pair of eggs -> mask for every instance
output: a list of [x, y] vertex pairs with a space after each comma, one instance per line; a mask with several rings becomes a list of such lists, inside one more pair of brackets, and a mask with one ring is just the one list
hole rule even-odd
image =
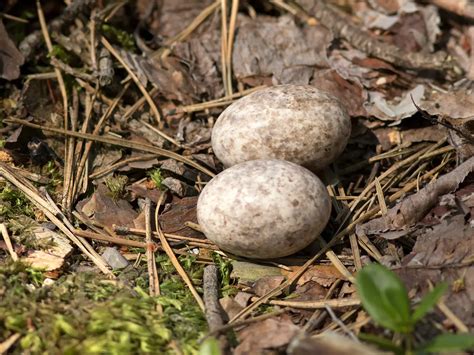
[[348, 114], [336, 98], [311, 86], [281, 85], [257, 91], [233, 103], [219, 117], [212, 131], [212, 147], [218, 159], [228, 168], [216, 176], [205, 187], [198, 198], [197, 217], [205, 235], [223, 250], [239, 256], [262, 259], [283, 257], [294, 253], [306, 247], [318, 237], [328, 222], [331, 210], [331, 203], [326, 188], [319, 178], [309, 170], [320, 171], [334, 161], [344, 149], [350, 136], [351, 124]]

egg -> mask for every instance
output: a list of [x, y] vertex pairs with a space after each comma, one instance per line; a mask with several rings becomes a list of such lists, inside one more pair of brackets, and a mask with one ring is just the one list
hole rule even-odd
[[333, 96], [309, 85], [281, 85], [267, 88], [257, 91], [242, 98], [232, 104], [224, 110], [217, 120], [212, 132], [212, 148], [218, 159], [227, 167], [247, 161], [258, 159], [277, 159], [290, 161], [316, 171], [322, 170], [336, 159], [343, 151], [351, 134], [351, 124], [350, 117], [341, 103]]
[[198, 221], [206, 237], [223, 250], [236, 255], [251, 258], [263, 259], [283, 257], [294, 253], [306, 247], [318, 237], [327, 224], [331, 210], [331, 202], [325, 186], [317, 176], [302, 166], [287, 161], [273, 160], [254, 160], [235, 165], [225, 170], [212, 179], [203, 189], [198, 199], [197, 208]]

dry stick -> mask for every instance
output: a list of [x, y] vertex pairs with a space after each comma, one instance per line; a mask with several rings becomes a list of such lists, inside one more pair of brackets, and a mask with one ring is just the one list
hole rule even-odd
[[217, 335], [232, 329], [235, 328], [253, 323], [262, 321], [271, 318], [278, 316], [288, 311], [288, 309], [284, 308], [282, 309], [267, 313], [254, 317], [243, 320], [240, 320], [233, 323], [229, 323], [221, 327], [209, 332], [204, 339], [212, 336]]
[[17, 119], [11, 118], [13, 119], [5, 119], [4, 122], [9, 123], [15, 123], [34, 128], [51, 132], [68, 135], [83, 139], [100, 142], [117, 146], [138, 150], [163, 156], [182, 162], [202, 172], [211, 177], [215, 177], [215, 174], [206, 168], [195, 162], [181, 155], [165, 149], [160, 148], [147, 144], [129, 141], [122, 139], [111, 137], [107, 137], [84, 133], [74, 132], [67, 130], [50, 127], [47, 127], [29, 122], [25, 120]]
[[[89, 158], [89, 154], [92, 148], [93, 142], [89, 141], [90, 142], [86, 142], [85, 146], [77, 171], [77, 178], [74, 182], [73, 187], [72, 197], [74, 199], [78, 190], [78, 187], [82, 182], [87, 162]], [[120, 100], [128, 88], [130, 84], [126, 84], [122, 89], [118, 96], [114, 100], [112, 104], [108, 108], [98, 121], [92, 133], [95, 136], [99, 134], [106, 122], [109, 117], [110, 117], [117, 106]]]
[[333, 321], [347, 334], [352, 340], [358, 343], [360, 342], [358, 338], [349, 330], [342, 320], [337, 317], [330, 306], [326, 304], [325, 308], [328, 313]]
[[[158, 274], [156, 267], [156, 263], [154, 251], [154, 244], [156, 244], [152, 241], [151, 220], [151, 202], [149, 198], [146, 198], [145, 203], [145, 214], [146, 236], [146, 250], [147, 264], [149, 279], [149, 293], [152, 297], [160, 295], [160, 290]], [[161, 312], [162, 314], [162, 309], [160, 304]]]
[[[463, 333], [467, 333], [469, 332], [469, 328], [463, 323], [461, 319], [454, 314], [444, 302], [444, 301], [443, 297], [437, 302], [437, 306], [440, 311], [450, 320], [451, 320], [458, 330], [458, 331]], [[431, 292], [433, 289], [433, 284], [428, 279], [428, 285]]]
[[138, 120], [149, 129], [153, 131], [159, 135], [166, 140], [175, 145], [179, 148], [180, 148], [184, 147], [174, 139], [155, 127], [151, 125], [142, 119]]
[[[190, 279], [174, 254], [160, 227], [158, 218], [159, 214], [159, 209], [160, 203], [155, 210], [155, 227], [157, 232], [163, 248], [165, 252], [168, 256], [173, 265], [185, 283], [189, 288], [192, 294], [199, 306], [204, 313], [205, 307], [204, 303], [202, 299], [196, 290]], [[164, 194], [161, 195], [164, 196]]]
[[50, 204], [41, 197], [32, 189], [28, 187], [23, 183], [18, 180], [6, 165], [0, 163], [0, 175], [1, 175], [25, 194], [27, 198], [43, 212], [69, 239], [78, 246], [81, 251], [93, 261], [100, 270], [104, 273], [114, 277], [111, 271], [106, 266], [102, 259], [99, 259], [88, 250], [78, 237], [77, 238], [56, 215], [57, 210], [52, 208]]
[[[315, 310], [311, 317], [310, 318], [301, 330], [302, 333], [309, 333], [314, 329], [315, 329], [320, 322], [326, 317], [327, 313], [326, 311], [322, 310]], [[328, 300], [331, 299], [337, 288], [341, 282], [339, 279], [334, 282], [333, 283], [324, 298], [324, 300]]]
[[227, 79], [226, 81], [228, 86], [227, 91], [227, 95], [230, 96], [233, 94], [232, 85], [232, 54], [236, 23], [237, 16], [239, 4], [239, 0], [232, 0], [231, 16], [230, 17], [229, 30], [227, 44], [226, 59], [225, 57], [226, 64], [226, 68]]
[[221, 98], [205, 102], [178, 107], [176, 108], [176, 112], [180, 113], [183, 112], [190, 113], [194, 112], [201, 111], [211, 108], [224, 106], [229, 105], [236, 99], [267, 87], [266, 85], [261, 85], [253, 88], [247, 89], [240, 92], [235, 93], [229, 96], [225, 96]]
[[[334, 299], [315, 301], [301, 301], [279, 300], [273, 300], [265, 301], [264, 303], [272, 305], [276, 305], [286, 307], [296, 308], [303, 309], [325, 309], [327, 305], [333, 308], [340, 308], [352, 306], [358, 306], [361, 304], [359, 299], [351, 298], [345, 299]], [[258, 299], [258, 297], [252, 297], [251, 300], [253, 301]]]
[[454, 13], [460, 16], [466, 17], [470, 19], [474, 19], [474, 3], [469, 0], [430, 0], [430, 2], [439, 7], [443, 9]]
[[[86, 97], [85, 108], [85, 118], [82, 125], [81, 130], [82, 133], [87, 133], [88, 127], [89, 127], [89, 123], [92, 117], [93, 108], [97, 95], [98, 97], [99, 83], [95, 83], [97, 88], [91, 97], [89, 93]], [[76, 176], [82, 178], [82, 189], [78, 186], [72, 189], [76, 191], [86, 192], [88, 184], [89, 179], [87, 174], [81, 174], [80, 175], [76, 174]], [[81, 155], [83, 147], [87, 142], [83, 140], [78, 140], [75, 149], [76, 162], [81, 160]], [[73, 193], [71, 191], [71, 196]], [[111, 104], [109, 107], [113, 105]]]
[[157, 157], [159, 155], [155, 154], [145, 154], [147, 155], [138, 156], [125, 159], [106, 167], [91, 174], [89, 176], [90, 179], [94, 179], [99, 178], [120, 168], [130, 163], [140, 161], [144, 161], [152, 159]]
[[88, 93], [96, 95], [99, 99], [109, 106], [113, 104], [113, 100], [109, 98], [105, 95], [101, 93], [98, 93], [98, 90], [93, 88], [90, 84], [78, 78], [75, 78], [76, 82], [88, 92]]
[[[73, 188], [71, 188], [71, 184], [73, 184], [74, 178], [74, 174], [75, 138], [71, 137], [67, 140], [68, 144], [69, 142], [67, 151], [68, 153], [65, 164], [68, 165], [68, 169], [70, 173], [69, 179], [64, 178], [65, 184], [63, 187], [63, 199], [62, 201], [64, 210], [70, 213], [73, 200]], [[71, 130], [76, 132], [77, 126], [79, 111], [79, 98], [77, 88], [73, 86], [73, 103], [71, 115]]]
[[18, 256], [14, 250], [8, 231], [4, 223], [0, 223], [0, 231], [3, 238], [7, 247], [7, 249], [10, 254], [13, 261], [17, 261], [18, 260]]
[[356, 235], [352, 232], [349, 237], [352, 252], [354, 261], [354, 265], [356, 269], [356, 271], [360, 271], [362, 268], [362, 264], [359, 246]]
[[[415, 161], [420, 157], [424, 155], [424, 154], [432, 149], [432, 146], [428, 146], [414, 154], [405, 159], [394, 164], [387, 170], [378, 177], [378, 181], [384, 179], [403, 167]], [[374, 179], [374, 181], [367, 185], [363, 191], [359, 195], [357, 200], [354, 200], [350, 209], [352, 213], [358, 205], [362, 198], [366, 196], [374, 187], [376, 183]], [[446, 139], [444, 138], [434, 145], [435, 146], [439, 144], [443, 144]]]
[[331, 262], [336, 269], [347, 279], [352, 283], [354, 284], [355, 283], [355, 279], [354, 277], [340, 260], [335, 253], [331, 250], [325, 253], [327, 257]]
[[[60, 90], [63, 100], [63, 108], [64, 114], [63, 121], [64, 129], [69, 129], [68, 116], [68, 101], [66, 88], [62, 74], [60, 70], [56, 67], [54, 67], [55, 74], [56, 74], [59, 85]], [[47, 26], [43, 11], [39, 0], [36, 0], [37, 11], [42, 33], [49, 53], [51, 56], [53, 51], [53, 46], [49, 35]], [[65, 147], [65, 151], [64, 155], [66, 159], [64, 167], [63, 176], [63, 186], [69, 186], [70, 181], [72, 174], [71, 168], [72, 166], [72, 161], [70, 161], [71, 155], [69, 154], [69, 150], [71, 147], [71, 137], [67, 137]], [[63, 192], [63, 203], [66, 195]]]
[[[113, 237], [106, 235], [78, 229], [74, 229], [73, 232], [77, 235], [89, 239], [99, 241], [108, 242], [116, 245], [120, 245], [132, 247], [142, 248], [146, 250], [147, 246], [147, 243], [138, 241], [121, 238], [117, 237]], [[187, 252], [180, 250], [173, 249], [174, 253], [181, 255], [190, 255]], [[158, 250], [165, 250], [159, 245], [154, 243], [154, 247]], [[211, 260], [203, 257], [201, 258], [198, 257], [198, 260], [209, 261]]]
[[[139, 109], [143, 106], [146, 100], [145, 96], [142, 96], [141, 98], [136, 101], [134, 105], [127, 109], [122, 116], [122, 120], [126, 122], [128, 119], [130, 117]], [[158, 88], [154, 87], [149, 93], [151, 97], [157, 93], [158, 93]]]
[[[72, 230], [75, 234], [85, 238], [112, 243], [113, 244], [125, 246], [142, 248], [146, 250], [147, 248], [147, 243], [138, 241], [125, 239], [123, 238], [113, 237], [97, 233], [76, 229]], [[157, 247], [156, 243], [154, 247]]]
[[198, 15], [185, 29], [175, 36], [165, 41], [166, 48], [157, 50], [152, 54], [152, 58], [155, 58], [160, 55], [163, 60], [172, 52], [170, 48], [176, 43], [181, 42], [185, 39], [205, 21], [215, 10], [219, 8], [221, 0], [216, 0], [214, 3], [208, 6], [204, 9]]
[[[207, 239], [202, 239], [183, 236], [176, 235], [174, 234], [164, 233], [165, 237], [169, 239], [180, 240], [200, 243], [203, 244], [207, 244], [210, 246], [214, 246], [216, 245]], [[113, 225], [114, 231], [120, 234], [132, 234], [142, 236], [146, 235], [146, 231], [141, 229], [131, 228], [124, 226]], [[157, 232], [153, 232], [154, 237], [159, 237], [159, 234]]]
[[156, 105], [144, 86], [141, 83], [136, 75], [127, 63], [123, 59], [113, 46], [108, 42], [106, 38], [102, 37], [101, 42], [112, 55], [117, 59], [126, 70], [132, 79], [138, 87], [147, 101], [157, 121], [157, 122], [161, 122], [161, 118], [160, 114]]
[[[222, 316], [223, 312], [222, 308], [219, 302], [219, 289], [218, 270], [216, 265], [212, 264], [204, 267], [203, 280], [203, 285], [205, 309], [205, 314], [209, 329], [210, 332], [220, 329], [225, 324]], [[228, 343], [225, 336], [221, 336], [219, 339], [220, 347], [223, 354], [228, 347]]]
[[[380, 207], [375, 207], [352, 222], [333, 237], [325, 247], [324, 247], [310, 259], [290, 278], [274, 289], [268, 292], [264, 295], [238, 313], [229, 323], [235, 323], [239, 318], [244, 317], [251, 313], [252, 311], [272, 298], [278, 295], [288, 287], [292, 285], [296, 280], [300, 278], [307, 269], [310, 266], [320, 257], [346, 235], [354, 232], [356, 225], [364, 222], [375, 216], [380, 211]], [[416, 187], [416, 182], [414, 183], [408, 184], [388, 198], [389, 202], [393, 202]], [[420, 178], [425, 180], [443, 168], [446, 163], [431, 170]]]
[[[354, 315], [357, 311], [357, 309], [352, 309], [352, 310], [345, 312], [340, 318], [341, 321], [345, 321], [347, 320]], [[338, 324], [333, 322], [332, 322], [324, 328], [323, 329], [320, 333], [320, 334], [325, 332], [329, 330], [333, 330], [337, 329]]]
[[226, 96], [232, 94], [228, 91], [229, 86], [227, 83], [227, 72], [226, 59], [228, 34], [227, 33], [227, 0], [221, 0], [221, 67], [223, 84]]
[[7, 338], [7, 339], [0, 343], [0, 354], [7, 354], [7, 353], [11, 346], [13, 346], [16, 341], [21, 337], [21, 333], [15, 333]]

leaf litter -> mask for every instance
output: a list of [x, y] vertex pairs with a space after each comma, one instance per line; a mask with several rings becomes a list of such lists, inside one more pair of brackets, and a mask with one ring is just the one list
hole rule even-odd
[[[355, 340], [360, 331], [381, 334], [361, 308], [352, 280], [361, 267], [375, 260], [395, 269], [407, 287], [414, 304], [434, 285], [447, 281], [450, 290], [416, 334], [424, 342], [441, 331], [473, 331], [472, 213], [474, 208], [472, 180], [473, 58], [473, 31], [462, 17], [471, 18], [468, 10], [446, 6], [451, 1], [422, 4], [412, 1], [325, 1], [317, 0], [254, 2], [175, 1], [123, 3], [74, 0], [66, 7], [53, 3], [21, 6], [13, 0], [1, 5], [0, 43], [4, 43], [1, 61], [0, 134], [0, 222], [6, 226], [0, 245], [0, 348], [13, 353], [50, 351], [80, 353], [108, 348], [111, 352], [144, 352], [197, 353], [208, 328], [195, 294], [219, 295], [226, 323], [212, 333], [228, 336], [228, 350], [237, 353], [302, 353], [318, 351], [376, 353]], [[313, 85], [336, 96], [345, 105], [353, 120], [353, 132], [347, 149], [325, 177], [333, 200], [333, 215], [320, 240], [293, 256], [267, 262], [242, 260], [220, 250], [204, 238], [196, 219], [196, 198], [208, 180], [223, 169], [211, 151], [210, 136], [214, 122], [226, 106], [255, 89], [285, 83]], [[100, 255], [110, 247], [130, 264], [112, 273]], [[202, 281], [205, 264], [216, 264], [220, 276], [216, 291]], [[58, 249], [70, 234], [80, 236], [81, 250]], [[36, 12], [43, 11], [49, 25], [41, 31]], [[45, 35], [50, 35], [54, 48], [49, 54], [43, 45]], [[30, 265], [11, 262], [12, 250]], [[162, 236], [170, 242], [171, 253], [165, 254]], [[37, 236], [40, 230], [49, 234], [47, 243]], [[57, 72], [62, 72], [64, 88], [57, 79]], [[147, 200], [155, 206], [147, 216]], [[138, 79], [128, 85], [130, 72]]]

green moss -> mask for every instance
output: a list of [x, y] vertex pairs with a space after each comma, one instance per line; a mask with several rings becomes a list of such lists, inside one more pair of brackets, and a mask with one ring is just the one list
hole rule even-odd
[[106, 36], [110, 38], [110, 40], [117, 43], [126, 50], [132, 51], [136, 50], [135, 42], [132, 34], [113, 26], [109, 24], [102, 24], [101, 28], [103, 32]]
[[34, 217], [34, 211], [33, 206], [25, 196], [18, 190], [14, 186], [7, 182], [0, 182], [0, 216], [6, 219], [21, 215], [30, 217]]
[[155, 185], [158, 189], [162, 189], [163, 188], [162, 184], [163, 178], [163, 176], [160, 169], [158, 168], [148, 172], [148, 175], [154, 183]]
[[[21, 338], [12, 349], [12, 353], [85, 354], [163, 353], [173, 353], [169, 345], [172, 341], [186, 354], [197, 354], [199, 348], [198, 339], [202, 337], [207, 330], [205, 319], [189, 290], [175, 273], [171, 264], [166, 256], [158, 256], [162, 297], [151, 297], [147, 295], [146, 268], [144, 264], [140, 270], [143, 275], [136, 279], [143, 287], [136, 285], [132, 288], [115, 281], [107, 280], [101, 275], [86, 273], [78, 273], [62, 277], [50, 286], [42, 286], [43, 274], [20, 263], [11, 263], [0, 266], [0, 338], [5, 339], [15, 333], [21, 333]], [[181, 258], [181, 263], [199, 287], [202, 274], [202, 265], [196, 263], [192, 257]], [[163, 305], [163, 316], [157, 311], [157, 304]]]
[[121, 197], [125, 194], [125, 188], [128, 181], [128, 177], [123, 175], [119, 175], [111, 177], [110, 177], [105, 180], [106, 185], [109, 190], [111, 197], [115, 200], [119, 199]]

